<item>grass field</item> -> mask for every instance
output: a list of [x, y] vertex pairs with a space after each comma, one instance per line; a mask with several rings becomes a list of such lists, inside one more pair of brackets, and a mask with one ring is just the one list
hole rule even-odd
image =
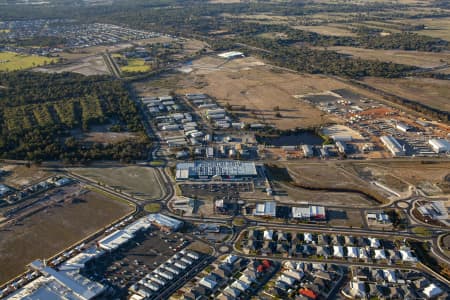
[[396, 95], [415, 101], [422, 103], [431, 107], [446, 111], [450, 111], [449, 93], [450, 87], [450, 82], [445, 80], [432, 79], [428, 78], [409, 78], [395, 79], [373, 78], [365, 78], [363, 81], [375, 87]]
[[128, 65], [120, 67], [122, 72], [129, 73], [133, 73], [146, 72], [151, 70], [151, 66], [147, 65], [143, 59], [128, 59]]
[[125, 58], [122, 54], [116, 53], [111, 56], [119, 62], [118, 64], [122, 73], [136, 73], [147, 72], [151, 70], [151, 66], [147, 64], [146, 63], [143, 59], [137, 58]]
[[327, 49], [341, 53], [350, 55], [354, 57], [365, 59], [383, 61], [415, 66], [425, 68], [429, 68], [439, 66], [450, 62], [450, 53], [444, 52], [440, 53], [424, 52], [412, 51], [367, 49], [352, 47], [336, 46], [334, 47], [327, 47]]
[[80, 168], [72, 169], [73, 172], [92, 179], [129, 194], [133, 195], [137, 198], [144, 200], [158, 199], [163, 195], [159, 183], [159, 177], [156, 170], [148, 167], [132, 166], [125, 166], [123, 167], [108, 167], [86, 168]]
[[430, 18], [408, 19], [400, 19], [392, 21], [395, 23], [414, 25], [421, 25], [421, 24], [425, 25], [425, 29], [415, 32], [422, 35], [427, 35], [433, 37], [444, 39], [450, 42], [450, 17], [446, 17], [444, 18]]
[[49, 58], [40, 56], [32, 55], [23, 55], [11, 52], [0, 52], [0, 71], [11, 71], [27, 69], [51, 63], [54, 59]]
[[144, 206], [145, 211], [149, 212], [150, 213], [156, 213], [160, 211], [161, 209], [161, 205], [158, 203], [150, 203]]
[[78, 201], [71, 203], [64, 203], [53, 206], [28, 217], [16, 224], [8, 227], [1, 228], [0, 233], [0, 263], [1, 267], [0, 278], [0, 284], [19, 274], [25, 270], [25, 266], [33, 260], [39, 258], [48, 258], [120, 217], [131, 211], [131, 207], [125, 204], [110, 199], [103, 195], [92, 192], [87, 193], [78, 197]]

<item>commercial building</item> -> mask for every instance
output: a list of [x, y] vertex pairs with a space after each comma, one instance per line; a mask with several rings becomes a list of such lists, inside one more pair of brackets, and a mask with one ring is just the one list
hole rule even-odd
[[292, 218], [296, 219], [309, 220], [326, 220], [326, 212], [325, 207], [321, 206], [310, 205], [312, 206], [302, 207], [292, 207], [291, 211], [292, 213]]
[[202, 161], [197, 161], [182, 163], [178, 163], [176, 167], [176, 181], [191, 180], [209, 180], [213, 179], [230, 180], [251, 180], [257, 176], [257, 170], [254, 162], [249, 162], [230, 160], [206, 160]]
[[450, 150], [450, 142], [444, 139], [431, 139], [430, 138], [429, 143], [432, 148], [434, 152], [438, 153], [442, 153], [449, 152]]
[[57, 270], [46, 265], [46, 263], [39, 260], [33, 261], [29, 266], [34, 270], [38, 272], [42, 275], [24, 286], [17, 291], [6, 298], [10, 300], [29, 299], [63, 299], [86, 300], [92, 299], [97, 297], [105, 291], [107, 287], [97, 282], [92, 281], [80, 274], [80, 269], [84, 268], [85, 264], [90, 260], [103, 254], [104, 252], [93, 247], [88, 249], [72, 258], [60, 266]]
[[158, 213], [156, 214], [151, 214], [146, 217], [151, 221], [153, 225], [154, 225], [160, 228], [161, 230], [166, 231], [176, 231], [182, 227], [183, 226], [183, 222], [174, 218]]
[[382, 136], [381, 139], [382, 142], [385, 146], [392, 154], [394, 156], [403, 156], [405, 155], [405, 151], [404, 149], [394, 137], [390, 136]]
[[254, 216], [260, 216], [271, 217], [275, 217], [276, 215], [276, 202], [272, 201], [268, 201], [263, 203], [258, 203], [254, 211]]

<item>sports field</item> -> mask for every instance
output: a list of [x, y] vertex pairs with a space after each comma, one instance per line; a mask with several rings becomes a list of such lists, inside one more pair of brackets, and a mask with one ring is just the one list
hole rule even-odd
[[51, 63], [55, 59], [34, 55], [24, 55], [11, 52], [0, 52], [0, 71], [11, 71], [27, 69]]

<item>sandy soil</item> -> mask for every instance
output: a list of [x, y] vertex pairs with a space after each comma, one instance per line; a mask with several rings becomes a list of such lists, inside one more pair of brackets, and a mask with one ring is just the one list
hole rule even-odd
[[[294, 96], [313, 92], [317, 92], [346, 87], [344, 84], [324, 76], [310, 75], [301, 75], [284, 71], [276, 70], [260, 61], [250, 57], [227, 62], [221, 59], [213, 57], [205, 57], [192, 63], [188, 67], [192, 70], [178, 82], [177, 93], [206, 93], [216, 98], [219, 103], [240, 106], [245, 105], [245, 110], [232, 111], [243, 121], [249, 123], [264, 123], [274, 125], [281, 129], [289, 129], [299, 127], [317, 126], [330, 120], [323, 116], [321, 111], [296, 99]], [[277, 117], [274, 108], [278, 106], [281, 117]]]
[[19, 189], [24, 186], [36, 183], [51, 175], [47, 172], [35, 166], [30, 166], [29, 168], [23, 165], [1, 165], [0, 168], [7, 172], [0, 178], [0, 182], [9, 186]]

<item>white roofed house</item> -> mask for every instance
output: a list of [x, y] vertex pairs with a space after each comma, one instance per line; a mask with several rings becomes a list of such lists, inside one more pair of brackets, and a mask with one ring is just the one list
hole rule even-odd
[[394, 270], [388, 269], [384, 269], [386, 270], [383, 270], [384, 275], [386, 279], [389, 283], [395, 283], [397, 282], [397, 278]]
[[424, 289], [422, 292], [428, 299], [436, 297], [442, 294], [443, 292], [443, 290], [435, 284], [433, 283], [430, 284], [430, 285], [425, 288]]
[[338, 258], [342, 258], [344, 255], [343, 247], [341, 246], [333, 246], [333, 256]]
[[264, 241], [265, 240], [273, 240], [273, 232], [274, 234], [273, 230], [265, 230], [263, 234]]
[[407, 262], [417, 262], [417, 258], [414, 256], [413, 255], [410, 249], [404, 249], [399, 251], [402, 261]]
[[313, 241], [313, 237], [311, 233], [305, 232], [304, 235], [304, 241], [307, 243], [312, 243]]
[[359, 249], [356, 247], [347, 247], [347, 256], [350, 258], [359, 258]]
[[386, 257], [386, 253], [384, 249], [375, 249], [374, 252], [374, 259], [379, 260], [384, 260], [388, 257]]
[[378, 248], [382, 245], [380, 245], [380, 241], [376, 238], [373, 238], [369, 237], [368, 239], [370, 243], [370, 247], [374, 248]]
[[199, 284], [211, 290], [215, 290], [214, 289], [217, 285], [217, 283], [212, 277], [208, 276], [206, 276], [200, 280]]

